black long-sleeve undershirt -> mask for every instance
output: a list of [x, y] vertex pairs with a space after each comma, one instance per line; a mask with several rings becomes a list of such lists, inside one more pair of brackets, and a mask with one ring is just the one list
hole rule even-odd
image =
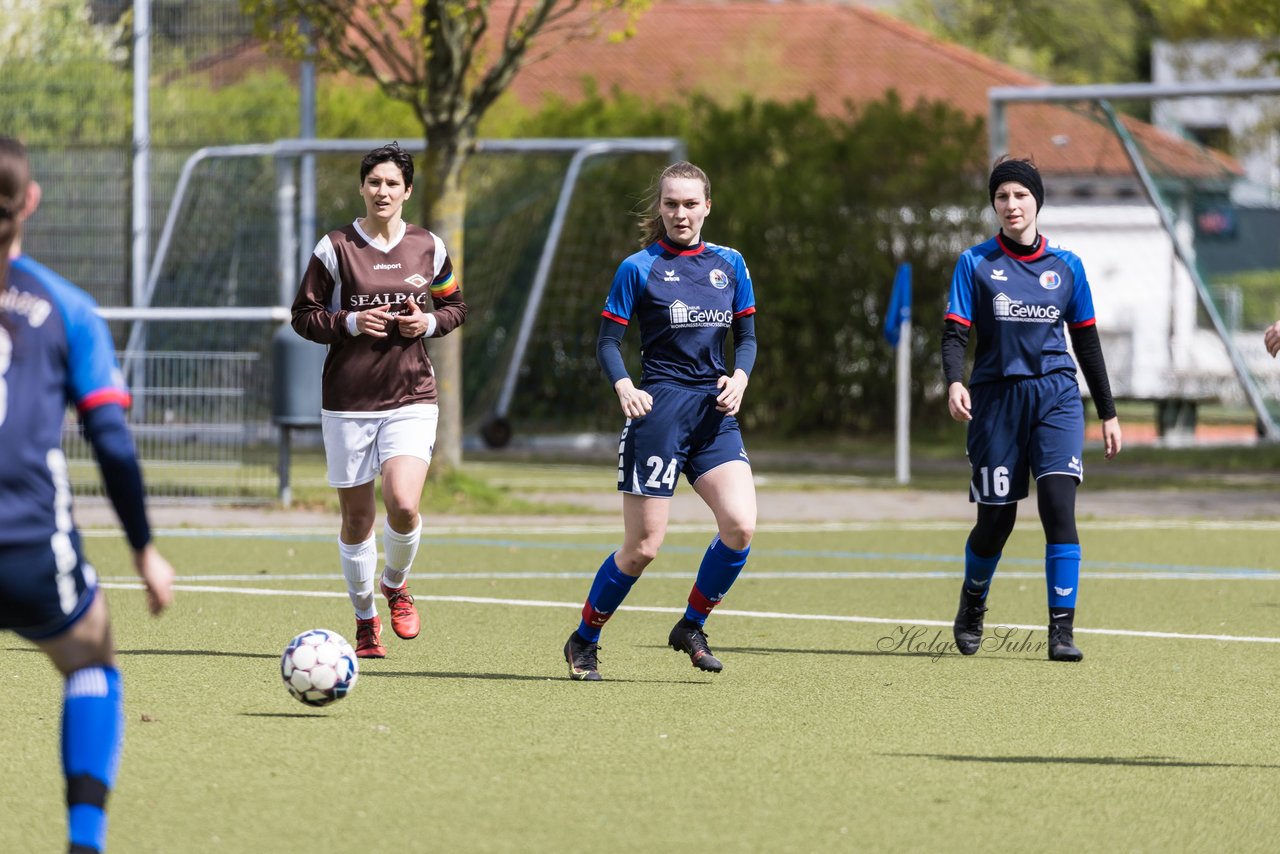
[[[1116, 409], [1106, 370], [1104, 358], [1096, 325], [1091, 325], [1074, 328], [1069, 327], [1075, 357], [1092, 396], [1098, 417], [1104, 421], [1117, 416]], [[954, 320], [946, 320], [941, 343], [944, 377], [948, 387], [954, 382], [964, 382], [965, 354], [968, 345], [969, 327]]]

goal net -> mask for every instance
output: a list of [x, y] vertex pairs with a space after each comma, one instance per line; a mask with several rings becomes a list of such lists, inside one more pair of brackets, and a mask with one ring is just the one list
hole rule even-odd
[[[1241, 423], [1238, 440], [1253, 434], [1280, 441], [1280, 368], [1265, 352], [1262, 333], [1280, 314], [1280, 187], [1250, 171], [1247, 153], [1260, 140], [1243, 135], [1209, 134], [1183, 116], [1160, 108], [1192, 98], [1211, 98], [1224, 111], [1247, 109], [1258, 114], [1261, 145], [1273, 145], [1280, 109], [1280, 81], [1245, 81], [1223, 84], [1121, 84], [1105, 86], [1010, 88], [991, 90], [991, 153], [1032, 154], [1046, 176], [1047, 205], [1039, 221], [1050, 240], [1080, 255], [1089, 274], [1113, 391], [1117, 398], [1155, 402], [1157, 428], [1168, 441], [1189, 441], [1202, 403]], [[1203, 108], [1189, 115], [1204, 117]]]
[[[357, 188], [359, 156], [381, 142], [345, 140], [216, 147], [192, 153], [177, 174], [147, 280], [147, 306], [104, 306], [135, 401], [130, 415], [152, 494], [162, 499], [200, 497], [269, 500], [276, 496], [276, 428], [273, 422], [272, 345], [316, 237], [364, 214]], [[636, 204], [635, 192], [680, 151], [678, 140], [485, 141], [469, 160], [465, 176], [467, 205], [462, 263], [463, 288], [470, 310], [463, 334], [463, 402], [467, 432], [478, 436], [500, 413], [511, 431], [564, 433], [598, 428], [605, 403], [594, 347], [600, 309], [617, 261], [636, 245], [628, 213]], [[316, 235], [298, 237], [298, 164], [303, 152], [315, 157]], [[100, 490], [90, 451], [70, 421], [65, 436], [76, 492], [95, 494]], [[94, 246], [66, 248], [91, 257]], [[92, 239], [88, 231], [68, 241]]]

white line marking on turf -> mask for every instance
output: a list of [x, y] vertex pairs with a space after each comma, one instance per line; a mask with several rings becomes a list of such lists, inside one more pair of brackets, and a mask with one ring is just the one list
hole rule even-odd
[[[754, 571], [742, 580], [931, 580], [938, 579], [955, 581], [963, 576], [963, 571], [958, 567], [953, 570], [888, 572], [876, 571]], [[1280, 581], [1280, 571], [1260, 570], [1189, 571], [1187, 572], [1141, 570], [1127, 571], [1098, 571], [1085, 573], [1088, 580], [1163, 580], [1220, 581], [1225, 580]], [[414, 583], [425, 583], [444, 580], [582, 580], [595, 578], [595, 571], [512, 571], [508, 572], [434, 572], [413, 574]], [[342, 576], [336, 571], [328, 574], [227, 574], [183, 575], [179, 580], [183, 582], [261, 582], [286, 583], [294, 581], [331, 581]], [[695, 577], [695, 572], [646, 571], [645, 577], [672, 580], [687, 580]], [[1020, 571], [1001, 571], [1001, 578], [1043, 579], [1043, 572]], [[105, 581], [130, 582], [132, 576], [100, 577]]]
[[[882, 531], [968, 531], [973, 522], [940, 520], [913, 522], [909, 521], [877, 520], [879, 521], [763, 523], [757, 526], [757, 533], [873, 532]], [[1079, 527], [1091, 530], [1194, 530], [1264, 532], [1280, 531], [1280, 520], [1215, 520], [1124, 519], [1120, 520], [1085, 520], [1078, 523]], [[617, 533], [620, 527], [614, 521], [558, 525], [548, 525], [540, 521], [528, 524], [446, 526], [431, 527], [429, 533], [440, 536], [511, 534], [516, 530], [523, 536]], [[170, 528], [152, 529], [157, 537], [190, 538], [242, 538], [247, 539], [331, 536], [336, 538], [337, 522], [332, 527], [309, 526], [268, 528]], [[118, 527], [81, 528], [81, 536], [89, 538], [119, 538]], [[668, 533], [705, 533], [708, 529], [705, 523], [684, 523], [668, 525]]]
[[[847, 615], [828, 615], [717, 609], [716, 615], [768, 619], [874, 624], [881, 625], [952, 627], [951, 621], [881, 618]], [[1280, 637], [1218, 635], [1076, 627], [1075, 632], [1102, 635], [1167, 639], [1280, 644]], [[571, 602], [460, 596], [415, 596], [422, 601], [519, 607], [537, 607], [581, 610], [582, 602]], [[197, 585], [174, 584], [174, 590], [181, 592], [229, 593], [242, 595], [329, 598], [347, 598], [346, 591], [308, 591], [231, 588]], [[648, 606], [622, 606], [619, 610], [654, 613], [683, 613], [683, 608]], [[112, 589], [142, 590], [142, 583], [101, 583], [100, 587]], [[1031, 631], [1043, 630], [1044, 626], [1001, 623], [1003, 627]]]

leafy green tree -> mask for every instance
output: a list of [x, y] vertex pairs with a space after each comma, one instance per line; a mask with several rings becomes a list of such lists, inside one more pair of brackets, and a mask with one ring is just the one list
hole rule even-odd
[[[612, 19], [623, 33], [651, 0], [535, 0], [494, 9], [488, 0], [244, 0], [241, 5], [254, 17], [257, 33], [292, 57], [302, 57], [311, 45], [318, 68], [345, 71], [375, 82], [388, 95], [411, 106], [428, 144], [421, 171], [423, 178], [415, 194], [423, 206], [423, 223], [446, 241], [456, 269], [463, 270], [465, 194], [461, 176], [481, 118], [511, 83], [523, 64], [532, 57], [562, 48], [566, 42], [598, 33]], [[461, 464], [461, 336], [455, 334], [432, 342], [442, 403], [436, 454], [444, 470]]]
[[967, 46], [991, 58], [1060, 85], [1150, 80], [1150, 50], [1153, 39], [1280, 38], [1280, 4], [1272, 0], [1049, 0], [1030, 0], [994, 5], [984, 0], [904, 0], [899, 9], [903, 18], [943, 38]]
[[[739, 417], [757, 434], [780, 438], [839, 433], [890, 433], [894, 425], [894, 361], [882, 333], [890, 287], [898, 262], [913, 263], [916, 323], [912, 352], [915, 423], [945, 424], [938, 333], [956, 254], [985, 235], [984, 123], [940, 103], [903, 104], [895, 94], [832, 118], [821, 114], [812, 100], [783, 104], [744, 99], [725, 105], [699, 95], [669, 103], [650, 103], [630, 94], [589, 92], [579, 103], [553, 101], [518, 125], [519, 136], [597, 135], [602, 136], [674, 135], [685, 139], [690, 159], [709, 171], [715, 205], [706, 232], [708, 239], [742, 250], [756, 286], [761, 347], [747, 406]], [[593, 255], [598, 266], [590, 272], [577, 257], [552, 270], [549, 301], [566, 324], [541, 316], [513, 409], [534, 423], [552, 423], [555, 411], [586, 412], [590, 420], [573, 427], [595, 430], [615, 429], [618, 413], [596, 366], [594, 344], [599, 308], [620, 256], [639, 247], [627, 215], [655, 174], [652, 160], [602, 177], [575, 195], [569, 221], [590, 224], [592, 243], [610, 242], [610, 255]]]
[[28, 145], [63, 145], [81, 142], [128, 141], [130, 128], [130, 78], [127, 71], [127, 55], [120, 47], [120, 27], [94, 24], [86, 0], [65, 0], [55, 3], [38, 3], [27, 0], [0, 0], [0, 124], [6, 132], [23, 138]]

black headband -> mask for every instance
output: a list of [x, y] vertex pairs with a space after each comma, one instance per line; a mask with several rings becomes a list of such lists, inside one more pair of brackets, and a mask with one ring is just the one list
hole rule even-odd
[[1043, 205], [1044, 199], [1044, 193], [1043, 184], [1038, 170], [1028, 162], [1023, 160], [1006, 160], [996, 165], [990, 176], [989, 183], [990, 202], [994, 205], [994, 197], [999, 186], [1007, 182], [1016, 182], [1027, 188], [1035, 198], [1038, 212]]

